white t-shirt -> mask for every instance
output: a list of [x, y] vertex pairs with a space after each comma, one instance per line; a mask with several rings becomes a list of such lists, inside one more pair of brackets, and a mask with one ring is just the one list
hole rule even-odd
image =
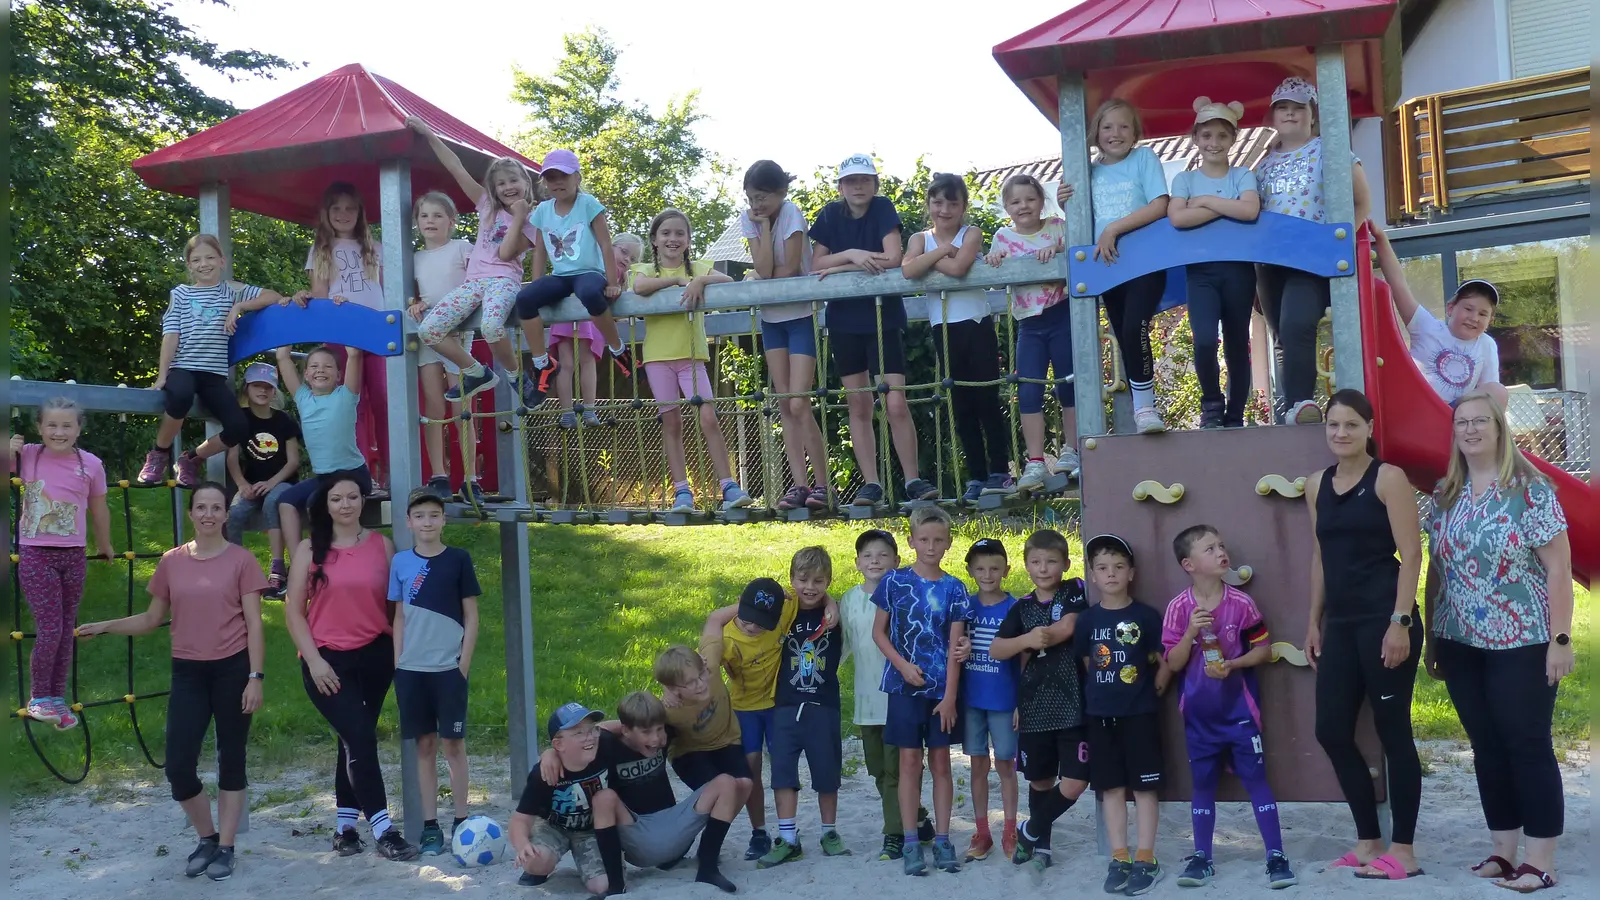
[[472, 244], [462, 239], [454, 239], [437, 248], [416, 250], [413, 256], [416, 285], [421, 300], [431, 306], [465, 281], [467, 263], [472, 251]]
[[[335, 239], [332, 248], [332, 270], [328, 292], [330, 297], [343, 296], [349, 301], [374, 309], [381, 309], [385, 307], [380, 277], [369, 277], [365, 267], [360, 243], [353, 239]], [[381, 242], [373, 241], [374, 265], [381, 275], [382, 246]], [[308, 253], [305, 270], [315, 272], [316, 267], [314, 246]]]
[[880, 687], [887, 660], [872, 639], [873, 625], [877, 609], [863, 585], [856, 585], [848, 590], [839, 601], [841, 622], [844, 638], [844, 650], [839, 663], [854, 655], [854, 704], [853, 723], [857, 725], [886, 725], [888, 698]]
[[[942, 302], [938, 295], [930, 292], [926, 297], [926, 306], [930, 324], [937, 325], [949, 322], [980, 321], [990, 313], [985, 292], [982, 288], [947, 292]], [[939, 246], [932, 228], [922, 233], [924, 240], [924, 253]], [[951, 243], [959, 249], [972, 226], [962, 225]], [[981, 242], [982, 232], [976, 230], [977, 239]]]
[[[799, 273], [803, 275], [810, 274], [812, 267], [812, 246], [807, 234], [807, 223], [804, 215], [792, 201], [784, 201], [772, 227], [774, 265], [782, 265], [785, 261], [787, 238], [798, 231], [802, 236], [802, 258]], [[812, 314], [812, 305], [808, 301], [764, 306], [760, 308], [761, 321], [777, 323], [796, 320]], [[742, 235], [749, 243], [759, 238], [759, 228], [747, 210], [740, 213], [739, 221]]]
[[1446, 324], [1419, 305], [1407, 327], [1411, 340], [1410, 352], [1421, 373], [1438, 395], [1447, 403], [1452, 403], [1481, 384], [1498, 382], [1500, 378], [1498, 351], [1495, 341], [1486, 334], [1469, 341], [1453, 337]]

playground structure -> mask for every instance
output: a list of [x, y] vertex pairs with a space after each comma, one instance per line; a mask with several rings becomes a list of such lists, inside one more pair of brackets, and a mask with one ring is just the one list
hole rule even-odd
[[[1201, 520], [1222, 523], [1251, 576], [1242, 579], [1282, 641], [1303, 635], [1305, 571], [1311, 536], [1293, 480], [1326, 462], [1320, 428], [1269, 428], [1143, 436], [1109, 436], [1104, 358], [1097, 295], [1144, 272], [1204, 261], [1272, 262], [1328, 276], [1332, 284], [1333, 381], [1340, 388], [1365, 389], [1378, 408], [1380, 450], [1425, 489], [1438, 474], [1448, 442], [1446, 419], [1411, 365], [1354, 220], [1350, 118], [1384, 111], [1381, 43], [1395, 8], [1394, 0], [1335, 0], [1317, 7], [1288, 0], [1175, 0], [1160, 4], [1091, 0], [995, 48], [997, 61], [1060, 130], [1064, 181], [1085, 187], [1090, 181], [1087, 122], [1099, 100], [1121, 95], [1144, 111], [1148, 137], [1188, 131], [1194, 95], [1244, 100], [1249, 116], [1263, 116], [1270, 91], [1286, 75], [1306, 76], [1320, 87], [1328, 225], [1265, 214], [1251, 225], [1222, 220], [1181, 232], [1163, 220], [1124, 237], [1117, 266], [1093, 263], [1092, 220], [1085, 189], [1067, 209], [1068, 251], [1049, 264], [1014, 258], [995, 268], [979, 262], [963, 280], [936, 274], [913, 283], [896, 271], [712, 285], [704, 307], [732, 333], [747, 331], [763, 304], [922, 294], [932, 302], [948, 290], [986, 288], [1001, 312], [1007, 287], [1064, 279], [1070, 296], [1079, 446], [1084, 534], [1113, 529], [1129, 539], [1141, 561], [1141, 592], [1154, 602], [1178, 592], [1167, 550], [1174, 530]], [[390, 480], [397, 492], [422, 482], [414, 326], [403, 314], [412, 281], [412, 196], [433, 187], [457, 194], [404, 123], [406, 114], [422, 115], [476, 174], [505, 149], [395, 84], [352, 66], [137, 162], [134, 168], [151, 186], [200, 198], [200, 229], [228, 244], [229, 210], [234, 207], [307, 222], [328, 182], [348, 179], [378, 204], [384, 241], [384, 310], [337, 309], [329, 304], [259, 313], [242, 320], [234, 356], [287, 342], [328, 340], [362, 346], [388, 359]], [[639, 522], [639, 510], [539, 508], [530, 498], [524, 429], [533, 421], [504, 383], [487, 402], [460, 414], [460, 426], [492, 423], [491, 487], [505, 497], [484, 510], [499, 529], [506, 640], [507, 706], [513, 792], [538, 748], [529, 569], [531, 523]], [[1274, 665], [1263, 676], [1274, 759], [1293, 760], [1293, 778], [1275, 763], [1280, 801], [1340, 799], [1327, 764], [1313, 747], [1309, 671]], [[158, 413], [160, 395], [144, 390], [22, 382], [12, 384], [12, 403], [23, 407], [65, 393], [91, 410]], [[1576, 574], [1587, 584], [1598, 560], [1594, 487], [1561, 474], [1556, 482], [1570, 522]], [[619, 320], [680, 312], [678, 289], [643, 297], [625, 293], [613, 307]], [[545, 317], [551, 323], [587, 318], [571, 297]], [[406, 810], [415, 802], [414, 754], [403, 751]], [[937, 401], [949, 382], [912, 386]], [[841, 393], [818, 384], [822, 414]], [[758, 407], [781, 397], [768, 391], [746, 398]], [[453, 518], [476, 518], [476, 510], [451, 503]], [[414, 841], [421, 822], [407, 814], [406, 835]], [[398, 548], [410, 545], [403, 528], [393, 535]], [[879, 441], [887, 472], [890, 441]]]

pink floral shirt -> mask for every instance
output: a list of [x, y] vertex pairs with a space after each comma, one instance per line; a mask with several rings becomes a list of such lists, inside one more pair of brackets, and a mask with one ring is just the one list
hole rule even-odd
[[[1032, 235], [1021, 235], [1009, 226], [998, 228], [991, 245], [991, 250], [1004, 250], [1007, 256], [1034, 256], [1043, 249], [1063, 246], [1065, 231], [1065, 221], [1057, 216], [1043, 220], [1041, 229]], [[1050, 283], [1019, 285], [1014, 288], [1012, 301], [1014, 317], [1019, 320], [1039, 315], [1046, 309], [1060, 303], [1065, 297], [1065, 282], [1057, 281]]]

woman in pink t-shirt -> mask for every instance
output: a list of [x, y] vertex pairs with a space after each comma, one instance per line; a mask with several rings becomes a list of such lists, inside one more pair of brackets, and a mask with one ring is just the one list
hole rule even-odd
[[26, 445], [19, 434], [10, 439], [11, 471], [23, 481], [18, 514], [18, 578], [36, 626], [31, 661], [31, 698], [26, 707], [27, 716], [65, 730], [77, 725], [77, 718], [66, 703], [64, 695], [73, 652], [72, 632], [85, 585], [87, 533], [86, 513], [92, 515], [98, 556], [112, 558], [106, 476], [100, 459], [76, 447], [83, 425], [83, 412], [73, 401], [58, 397], [42, 404], [36, 422], [42, 443]]
[[341, 856], [358, 855], [364, 846], [355, 829], [359, 816], [365, 813], [379, 854], [391, 860], [411, 860], [419, 853], [391, 823], [383, 778], [378, 759], [377, 721], [393, 678], [395, 658], [387, 590], [393, 545], [387, 536], [365, 529], [361, 523], [363, 500], [361, 485], [351, 477], [328, 478], [308, 503], [310, 537], [298, 546], [291, 563], [285, 609], [286, 625], [301, 657], [303, 684], [312, 702], [339, 738], [334, 790], [338, 814], [332, 849]]
[[[201, 841], [187, 860], [186, 876], [226, 880], [233, 872], [235, 838], [245, 804], [247, 740], [252, 714], [261, 707], [264, 657], [261, 596], [268, 583], [259, 561], [250, 551], [227, 541], [224, 531], [228, 509], [223, 485], [204, 481], [190, 493], [189, 516], [194, 528], [195, 539], [163, 554], [148, 584], [151, 602], [144, 614], [79, 626], [80, 637], [102, 634], [144, 635], [155, 631], [170, 616], [172, 667], [166, 729], [166, 771], [173, 799], [180, 803]], [[213, 826], [211, 803], [196, 773], [205, 733], [214, 720], [218, 765], [217, 827]]]

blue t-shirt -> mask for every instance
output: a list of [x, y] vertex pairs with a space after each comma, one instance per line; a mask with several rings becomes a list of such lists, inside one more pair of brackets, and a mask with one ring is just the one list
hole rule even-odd
[[464, 633], [464, 597], [478, 597], [481, 593], [470, 554], [462, 548], [448, 546], [435, 556], [425, 557], [410, 549], [397, 552], [392, 559], [389, 583], [389, 599], [406, 606], [400, 658], [396, 668], [410, 671], [429, 672], [446, 671], [459, 665]]
[[294, 401], [299, 414], [302, 434], [313, 472], [320, 475], [340, 471], [357, 469], [365, 465], [355, 434], [358, 396], [341, 384], [328, 394], [317, 396], [303, 383], [294, 393]]
[[1238, 199], [1246, 192], [1258, 192], [1256, 176], [1251, 170], [1239, 167], [1230, 167], [1222, 178], [1213, 178], [1198, 170], [1187, 170], [1174, 175], [1170, 191], [1171, 197], [1187, 199], [1200, 196], [1213, 196], [1222, 199]]
[[1090, 717], [1122, 717], [1154, 712], [1160, 707], [1154, 680], [1163, 655], [1162, 638], [1162, 614], [1152, 607], [1136, 601], [1121, 609], [1109, 609], [1099, 605], [1092, 606], [1080, 614], [1075, 627], [1072, 654], [1075, 659], [1086, 659], [1085, 712]]
[[554, 275], [572, 275], [584, 273], [606, 273], [606, 266], [593, 232], [592, 221], [607, 210], [593, 195], [581, 192], [576, 195], [571, 210], [564, 216], [557, 214], [555, 199], [544, 201], [529, 215], [529, 223], [539, 229]]
[[1018, 659], [994, 660], [989, 655], [989, 648], [1012, 606], [1018, 599], [1008, 593], [1003, 600], [992, 605], [983, 604], [975, 595], [970, 597], [968, 622], [971, 646], [969, 655], [963, 666], [962, 698], [965, 706], [982, 710], [1001, 711], [1014, 710], [1017, 705], [1018, 675]]
[[1170, 194], [1160, 159], [1147, 147], [1137, 147], [1119, 162], [1108, 164], [1096, 163], [1092, 168], [1092, 202], [1094, 225], [1094, 237], [1096, 242], [1109, 224], [1127, 216], [1160, 196]]
[[947, 573], [936, 581], [920, 577], [910, 566], [887, 573], [871, 596], [875, 606], [888, 612], [888, 636], [891, 644], [904, 659], [921, 669], [925, 680], [921, 688], [908, 685], [892, 664], [886, 662], [881, 688], [886, 693], [940, 700], [944, 696], [951, 624], [968, 619], [969, 596], [963, 581]]
[[[885, 196], [873, 196], [865, 215], [854, 219], [845, 200], [830, 202], [818, 215], [809, 232], [811, 239], [834, 253], [846, 250], [864, 250], [876, 253], [883, 252], [883, 239], [890, 234], [903, 230], [902, 222], [892, 202]], [[825, 326], [843, 333], [876, 334], [877, 320], [874, 297], [834, 300], [827, 302], [824, 314]], [[884, 329], [905, 329], [907, 320], [902, 298], [885, 296], [883, 300], [882, 320]]]

